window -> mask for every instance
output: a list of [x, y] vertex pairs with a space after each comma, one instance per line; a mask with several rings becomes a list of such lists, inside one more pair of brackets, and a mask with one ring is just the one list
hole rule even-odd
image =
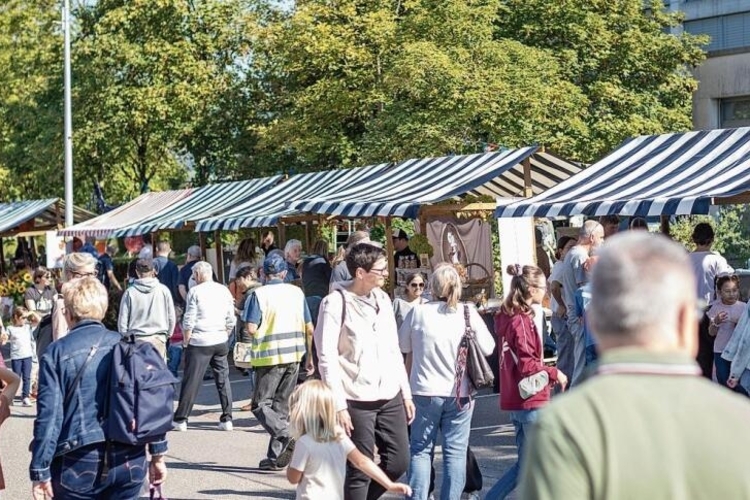
[[709, 52], [743, 48], [750, 48], [750, 12], [746, 12], [736, 14], [707, 18], [684, 22], [684, 30], [689, 33], [696, 35], [704, 34], [709, 35], [711, 39], [706, 48]]
[[720, 112], [721, 128], [733, 128], [750, 126], [750, 96], [741, 98], [723, 99], [720, 102]]

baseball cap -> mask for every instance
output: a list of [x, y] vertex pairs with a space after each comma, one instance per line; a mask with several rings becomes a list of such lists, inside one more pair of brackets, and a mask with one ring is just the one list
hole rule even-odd
[[151, 272], [155, 270], [154, 263], [152, 259], [148, 258], [139, 258], [136, 262], [136, 272], [142, 273]]
[[283, 272], [288, 270], [287, 264], [284, 258], [280, 255], [272, 254], [267, 257], [264, 261], [263, 265], [264, 273], [267, 275], [277, 275]]
[[406, 233], [403, 229], [393, 229], [392, 234], [392, 238], [397, 239], [403, 239], [407, 240], [409, 239], [407, 234]]

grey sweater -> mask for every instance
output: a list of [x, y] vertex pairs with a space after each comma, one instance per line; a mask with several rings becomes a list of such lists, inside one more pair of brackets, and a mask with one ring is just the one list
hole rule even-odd
[[156, 334], [166, 334], [168, 338], [172, 335], [176, 321], [173, 301], [170, 290], [159, 282], [157, 278], [137, 279], [125, 292], [122, 298], [120, 308], [118, 320], [118, 329], [121, 334], [133, 334], [137, 336], [148, 336]]

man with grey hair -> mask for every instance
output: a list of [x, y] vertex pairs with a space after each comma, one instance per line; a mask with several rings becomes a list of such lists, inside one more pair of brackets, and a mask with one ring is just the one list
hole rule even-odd
[[194, 245], [187, 248], [185, 264], [179, 271], [178, 290], [181, 301], [185, 301], [188, 292], [190, 288], [190, 282], [192, 275], [193, 266], [200, 260], [202, 256], [200, 246]]
[[302, 245], [300, 240], [292, 239], [287, 241], [284, 250], [285, 259], [287, 264], [287, 272], [284, 281], [288, 283], [301, 279], [297, 269], [297, 265], [301, 257]]
[[707, 498], [750, 498], [750, 477], [745, 470], [750, 450], [750, 433], [746, 432], [750, 414], [750, 402], [703, 378], [694, 357], [697, 351], [697, 305], [694, 291], [696, 286], [687, 254], [682, 247], [662, 236], [638, 231], [612, 236], [600, 251], [592, 279], [592, 299], [587, 313], [602, 355], [596, 375], [542, 411], [522, 463], [521, 498], [539, 500], [646, 498], [702, 499]]
[[233, 427], [232, 420], [232, 394], [229, 382], [228, 353], [228, 338], [236, 323], [233, 298], [228, 288], [212, 279], [212, 267], [208, 262], [198, 261], [192, 267], [192, 274], [196, 284], [188, 291], [183, 319], [183, 340], [185, 365], [178, 407], [174, 416], [174, 430], [187, 431], [187, 421], [200, 387], [205, 369], [210, 365], [212, 370], [222, 409], [219, 425], [220, 430], [231, 431]]
[[593, 220], [585, 221], [579, 232], [578, 242], [567, 254], [562, 266], [561, 279], [563, 304], [567, 317], [568, 330], [557, 339], [559, 353], [557, 367], [565, 373], [571, 374], [570, 381], [571, 386], [579, 382], [584, 371], [585, 363], [585, 350], [584, 327], [581, 321], [575, 314], [575, 294], [578, 289], [588, 283], [589, 277], [586, 268], [586, 263], [595, 250], [604, 242], [604, 230], [601, 224]]

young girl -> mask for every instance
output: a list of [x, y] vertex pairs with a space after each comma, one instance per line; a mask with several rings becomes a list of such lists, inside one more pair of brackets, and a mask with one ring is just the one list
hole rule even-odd
[[716, 288], [719, 293], [719, 299], [714, 302], [707, 313], [710, 323], [708, 330], [709, 335], [716, 338], [714, 344], [714, 361], [716, 377], [719, 384], [726, 386], [730, 372], [731, 362], [725, 359], [721, 355], [731, 338], [738, 322], [744, 313], [747, 304], [739, 300], [739, 278], [735, 275], [724, 275], [717, 279]]
[[12, 321], [12, 325], [6, 328], [6, 333], [2, 335], [2, 344], [4, 345], [9, 341], [11, 345], [11, 362], [13, 372], [22, 378], [23, 383], [22, 390], [22, 404], [27, 407], [31, 406], [30, 394], [31, 386], [31, 374], [34, 351], [32, 334], [32, 330], [29, 321], [38, 322], [38, 317], [32, 312], [23, 307], [18, 307], [13, 311]]
[[297, 485], [297, 500], [315, 500], [320, 499], [333, 500], [344, 499], [344, 486], [347, 459], [357, 468], [378, 482], [390, 492], [411, 496], [411, 490], [408, 485], [392, 482], [374, 462], [357, 450], [352, 442], [336, 424], [336, 414], [333, 394], [324, 382], [317, 380], [309, 380], [299, 386], [290, 397], [290, 427], [296, 440], [294, 453], [287, 471], [287, 477], [290, 483]]

